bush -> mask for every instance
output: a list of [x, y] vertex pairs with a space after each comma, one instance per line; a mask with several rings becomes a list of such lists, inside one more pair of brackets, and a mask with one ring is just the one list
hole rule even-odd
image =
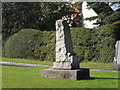
[[104, 22], [106, 23], [104, 24], [110, 24], [116, 21], [120, 20], [120, 11], [117, 11], [112, 14], [106, 17], [103, 21]]
[[82, 58], [80, 59], [87, 61], [85, 60], [89, 60], [89, 62], [92, 58], [94, 54], [90, 54], [94, 52], [91, 50], [93, 45], [92, 46], [93, 42], [92, 44], [92, 39], [91, 35], [92, 33], [92, 29], [90, 30], [91, 29], [79, 28], [72, 28], [71, 32], [72, 34], [73, 47], [76, 54]]
[[72, 28], [72, 34], [73, 44], [74, 50], [77, 55], [81, 57], [81, 60], [86, 61], [91, 61], [104, 62], [108, 63], [106, 62], [112, 62], [114, 57], [114, 53], [115, 41], [119, 39], [120, 33], [118, 33], [120, 27], [119, 27], [118, 23], [114, 23], [116, 24], [106, 25], [101, 27], [97, 29], [93, 29], [77, 28]]
[[[88, 61], [105, 62], [112, 62], [113, 60], [114, 55], [115, 43], [116, 40], [120, 40], [120, 33], [117, 32], [120, 32], [119, 28], [120, 28], [119, 22], [116, 22], [110, 25], [103, 26], [97, 29], [76, 28], [71, 28], [71, 32], [73, 44], [73, 48], [75, 53], [79, 56], [80, 56], [82, 61]], [[3, 49], [3, 55], [4, 57], [15, 58], [25, 58], [43, 60], [55, 60], [55, 31], [40, 31], [32, 29], [25, 29], [15, 34], [8, 39]]]
[[96, 51], [97, 51], [99, 55], [97, 59], [99, 62], [112, 62], [113, 60], [114, 54], [115, 50], [114, 52], [115, 42], [115, 36], [114, 31], [115, 31], [112, 25], [107, 25], [102, 27], [101, 26], [98, 30], [96, 39], [98, 36], [99, 43], [96, 43]]
[[115, 30], [115, 37], [116, 41], [119, 40], [120, 40], [120, 21], [117, 21], [112, 24], [114, 26]]
[[3, 49], [3, 55], [4, 57], [13, 58], [25, 58], [32, 59], [47, 60], [54, 60], [55, 54], [55, 32], [53, 31], [40, 31], [33, 29], [24, 29], [10, 37], [5, 44], [5, 45]]

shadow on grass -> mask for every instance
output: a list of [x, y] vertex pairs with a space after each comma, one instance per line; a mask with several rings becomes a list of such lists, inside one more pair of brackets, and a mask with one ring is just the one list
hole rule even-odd
[[99, 79], [109, 79], [116, 80], [120, 80], [120, 78], [108, 78], [96, 77], [90, 77], [90, 80]]

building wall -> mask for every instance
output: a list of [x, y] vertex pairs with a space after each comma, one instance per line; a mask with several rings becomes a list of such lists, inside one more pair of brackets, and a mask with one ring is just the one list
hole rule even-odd
[[98, 15], [91, 7], [90, 9], [87, 7], [90, 7], [86, 5], [88, 5], [86, 1], [85, 0], [82, 4], [82, 8], [83, 20], [83, 26], [86, 28], [95, 28], [99, 26], [100, 25], [94, 25], [92, 24], [96, 23], [97, 19], [96, 20], [92, 20], [90, 21], [91, 20], [86, 20], [84, 19], [89, 18], [94, 16], [98, 16]]

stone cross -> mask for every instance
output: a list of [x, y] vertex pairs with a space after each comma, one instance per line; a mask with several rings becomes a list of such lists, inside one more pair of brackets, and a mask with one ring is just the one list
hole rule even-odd
[[114, 62], [114, 66], [116, 69], [120, 69], [120, 40], [116, 42], [115, 49], [115, 53]]
[[57, 69], [62, 70], [60, 69], [64, 70], [79, 69], [79, 61], [80, 61], [78, 56], [75, 55], [75, 53], [73, 53], [72, 41], [71, 37], [70, 28], [66, 20], [59, 19], [61, 20], [57, 20], [56, 23], [56, 62], [54, 62], [53, 67], [53, 69]]

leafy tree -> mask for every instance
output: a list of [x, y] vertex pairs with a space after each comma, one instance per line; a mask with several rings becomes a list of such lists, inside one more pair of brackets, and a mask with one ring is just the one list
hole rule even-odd
[[3, 2], [2, 5], [3, 6], [2, 13], [3, 18], [2, 18], [3, 40], [5, 40], [15, 33], [21, 30], [21, 29], [28, 28], [43, 30], [54, 30], [55, 28], [55, 21], [58, 19], [62, 18], [62, 16], [66, 15], [70, 15], [71, 13], [71, 9], [72, 9], [70, 4], [69, 3], [55, 2], [57, 3], [47, 2], [39, 2], [41, 3], [33, 2]]
[[[120, 10], [119, 6], [120, 8], [120, 3], [119, 2], [113, 3], [110, 4], [111, 5], [109, 6], [109, 3], [103, 2], [99, 2], [93, 3], [94, 2], [90, 3], [89, 2], [90, 8], [93, 8], [98, 14], [98, 16], [89, 18], [86, 19], [89, 20], [93, 20], [97, 18], [98, 20], [98, 22], [94, 24], [106, 25], [104, 24], [111, 24], [112, 23], [120, 20], [120, 16], [118, 15], [120, 15], [120, 11], [118, 10]], [[111, 7], [110, 9], [110, 6], [112, 6], [115, 4], [117, 4], [118, 7], [115, 7], [118, 9], [114, 11], [114, 9], [113, 11]]]
[[107, 17], [103, 20], [105, 24], [111, 24], [112, 23], [120, 20], [120, 11], [115, 11], [115, 12]]

